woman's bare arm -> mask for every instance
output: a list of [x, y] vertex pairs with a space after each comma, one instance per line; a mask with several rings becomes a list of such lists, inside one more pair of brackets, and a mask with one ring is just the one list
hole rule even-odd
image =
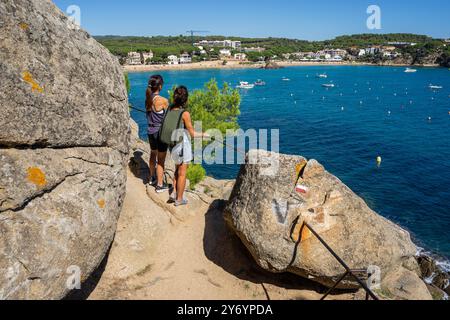
[[207, 134], [195, 132], [195, 131], [193, 127], [191, 116], [189, 112], [184, 112], [182, 119], [183, 119], [185, 125], [185, 129], [187, 130], [192, 138], [199, 138], [208, 137], [208, 135]]

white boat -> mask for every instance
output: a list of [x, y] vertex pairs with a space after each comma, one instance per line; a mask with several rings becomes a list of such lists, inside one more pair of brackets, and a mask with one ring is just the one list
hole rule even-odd
[[291, 79], [284, 77], [283, 76], [282, 81], [291, 81]]
[[436, 90], [443, 89], [443, 87], [442, 86], [432, 85], [430, 83], [429, 88], [432, 90]]
[[417, 69], [407, 68], [406, 69], [404, 72], [407, 73], [413, 73], [417, 72]]
[[263, 81], [259, 79], [259, 80], [256, 81], [254, 85], [257, 86], [265, 86], [266, 84], [267, 83]]
[[256, 86], [253, 84], [251, 84], [248, 82], [241, 81], [239, 85], [235, 88], [242, 89], [252, 89]]
[[328, 75], [326, 74], [320, 74], [316, 77], [321, 78], [326, 78], [324, 79], [328, 78]]
[[323, 84], [322, 87], [329, 88], [334, 88], [335, 86], [335, 84]]

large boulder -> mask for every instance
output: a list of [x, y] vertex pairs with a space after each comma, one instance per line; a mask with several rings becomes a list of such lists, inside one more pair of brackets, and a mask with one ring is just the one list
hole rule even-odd
[[[308, 161], [300, 156], [280, 155], [262, 151], [251, 151], [247, 158], [247, 163], [242, 167], [228, 205], [225, 210], [225, 218], [229, 225], [238, 235], [261, 267], [274, 273], [291, 272], [331, 288], [346, 271], [303, 223], [307, 222], [352, 269], [374, 270], [376, 278], [379, 269], [381, 284], [385, 292], [393, 292], [398, 286], [398, 281], [406, 279], [409, 285], [419, 283], [415, 297], [424, 297], [431, 298], [424, 283], [419, 278], [420, 269], [414, 257], [417, 251], [407, 232], [371, 210], [362, 199], [355, 194], [338, 179], [329, 173], [315, 160]], [[356, 289], [357, 285], [354, 281], [348, 280], [341, 283], [340, 289]], [[268, 167], [269, 163], [279, 166], [278, 170]], [[267, 162], [262, 159], [273, 159]]]
[[129, 112], [123, 72], [116, 59], [84, 31], [77, 29], [50, 0], [1, 0], [0, 5], [0, 221], [0, 299], [59, 299], [65, 296], [76, 282], [77, 271], [81, 271], [81, 281], [85, 280], [103, 260], [112, 242], [125, 193], [129, 142]]

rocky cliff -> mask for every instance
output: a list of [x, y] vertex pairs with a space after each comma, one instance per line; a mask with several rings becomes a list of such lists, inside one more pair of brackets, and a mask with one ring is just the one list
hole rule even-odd
[[[371, 268], [378, 278], [374, 281], [386, 298], [401, 299], [432, 299], [425, 284], [421, 279], [420, 269], [415, 258], [417, 249], [407, 232], [371, 210], [366, 203], [316, 161], [297, 156], [279, 155], [279, 169], [276, 175], [266, 175], [267, 164], [252, 164], [248, 162], [242, 167], [228, 205], [225, 210], [225, 218], [229, 225], [237, 234], [261, 267], [275, 273], [290, 272], [330, 287], [344, 274], [345, 270], [304, 224], [308, 223], [352, 269], [367, 270]], [[273, 158], [278, 155], [272, 153], [252, 151], [247, 159], [258, 157]], [[357, 284], [349, 278], [338, 287], [345, 289], [357, 288]]]
[[122, 71], [115, 58], [85, 32], [76, 28], [50, 0], [2, 0], [0, 4], [0, 225], [0, 299], [56, 299], [64, 297], [76, 280], [77, 271], [81, 271], [81, 280], [85, 280], [101, 262], [109, 248], [113, 239], [125, 192], [129, 137], [129, 117], [127, 97]]

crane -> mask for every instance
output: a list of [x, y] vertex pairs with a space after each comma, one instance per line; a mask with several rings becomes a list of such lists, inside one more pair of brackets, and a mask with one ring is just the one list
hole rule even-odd
[[194, 38], [195, 34], [205, 34], [210, 32], [208, 31], [200, 31], [194, 30], [190, 30], [185, 33], [187, 33], [191, 35], [192, 43], [194, 43]]

